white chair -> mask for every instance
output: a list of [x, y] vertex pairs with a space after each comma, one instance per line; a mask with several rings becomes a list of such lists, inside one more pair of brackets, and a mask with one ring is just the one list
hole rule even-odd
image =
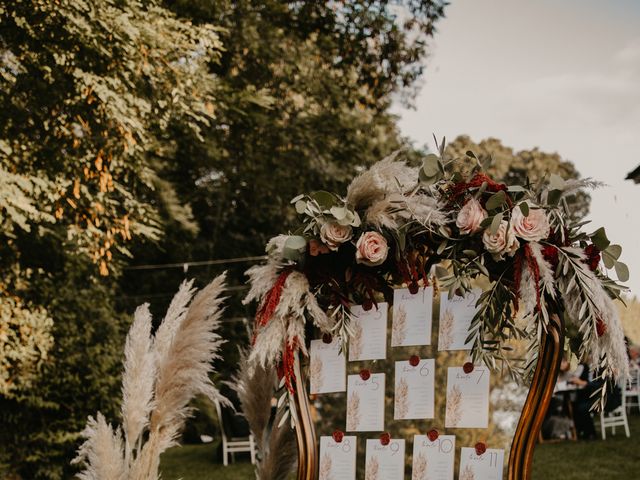
[[223, 460], [224, 466], [228, 466], [228, 458], [230, 453], [231, 455], [232, 462], [235, 462], [235, 452], [250, 452], [251, 464], [255, 464], [257, 451], [254, 437], [251, 433], [249, 436], [239, 437], [234, 436], [232, 432], [227, 432], [224, 423], [222, 413], [222, 407], [218, 400], [215, 400], [215, 404], [220, 426], [222, 438]]
[[612, 428], [612, 434], [615, 435], [616, 426], [622, 426], [625, 430], [626, 438], [630, 437], [630, 434], [627, 416], [625, 393], [625, 389], [622, 387], [622, 404], [610, 412], [605, 413], [604, 410], [600, 412], [600, 423], [602, 439], [606, 440], [606, 428]]
[[625, 392], [627, 412], [633, 407], [637, 407], [640, 411], [640, 367], [634, 365], [631, 367], [629, 377], [626, 383]]

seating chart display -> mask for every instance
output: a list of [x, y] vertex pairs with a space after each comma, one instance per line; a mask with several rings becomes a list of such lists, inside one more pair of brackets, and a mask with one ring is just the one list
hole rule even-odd
[[[410, 473], [412, 480], [493, 480], [502, 478], [504, 466], [504, 449], [485, 447], [492, 442], [487, 430], [490, 425], [490, 407], [491, 373], [488, 367], [471, 363], [463, 349], [480, 291], [475, 289], [465, 296], [449, 298], [444, 294], [434, 303], [434, 287], [426, 287], [413, 294], [406, 288], [394, 289], [393, 305], [382, 302], [366, 311], [361, 305], [353, 309], [355, 322], [367, 327], [360, 334], [361, 345], [353, 353], [353, 342], [350, 343], [349, 362], [345, 361], [339, 338], [311, 340], [309, 372], [311, 394], [334, 393], [328, 403], [335, 409], [344, 411], [345, 422], [323, 427], [335, 429], [334, 436], [320, 436], [319, 479], [403, 480]], [[424, 432], [403, 437], [384, 431], [391, 428], [389, 421], [401, 425], [410, 425]], [[475, 446], [468, 436], [459, 437], [459, 431], [476, 430], [485, 441]], [[432, 343], [432, 316], [438, 321], [437, 336]], [[445, 349], [440, 337], [454, 332]], [[449, 322], [453, 329], [443, 328], [443, 322]]]

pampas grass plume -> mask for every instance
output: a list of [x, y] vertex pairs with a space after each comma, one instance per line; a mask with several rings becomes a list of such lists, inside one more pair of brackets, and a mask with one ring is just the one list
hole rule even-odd
[[142, 305], [136, 310], [133, 323], [126, 339], [122, 393], [122, 406], [123, 428], [112, 428], [99, 412], [96, 419], [89, 417], [87, 425], [82, 434], [86, 439], [72, 463], [81, 465], [84, 469], [77, 477], [83, 480], [157, 480], [160, 454], [174, 444], [190, 411], [188, 405], [191, 399], [198, 394], [227, 403], [211, 382], [212, 360], [218, 358], [217, 352], [223, 341], [217, 332], [221, 319], [225, 273], [215, 279], [194, 297], [193, 281], [186, 281], [181, 285], [154, 337], [151, 333], [152, 320], [148, 305]]

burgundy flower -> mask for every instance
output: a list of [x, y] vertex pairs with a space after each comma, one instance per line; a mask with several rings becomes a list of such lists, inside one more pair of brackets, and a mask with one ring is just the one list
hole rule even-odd
[[545, 245], [541, 251], [544, 257], [551, 265], [555, 270], [557, 268], [559, 260], [558, 255], [558, 248], [553, 245]]
[[586, 262], [591, 270], [593, 271], [597, 270], [599, 263], [601, 259], [600, 251], [595, 245], [591, 244], [586, 247], [584, 251], [586, 256]]
[[601, 318], [597, 318], [596, 323], [596, 332], [598, 337], [602, 337], [607, 331], [607, 326]]
[[483, 442], [479, 442], [475, 444], [475, 448], [476, 454], [480, 456], [481, 455], [485, 453], [487, 449], [487, 445]]
[[433, 442], [438, 439], [439, 435], [439, 433], [437, 429], [433, 428], [427, 432], [427, 436], [430, 441]]
[[339, 430], [335, 430], [332, 435], [333, 439], [336, 443], [341, 443], [343, 439], [345, 433]]
[[388, 432], [384, 432], [380, 437], [380, 443], [384, 446], [388, 445], [390, 443], [391, 439], [391, 437], [389, 433]]

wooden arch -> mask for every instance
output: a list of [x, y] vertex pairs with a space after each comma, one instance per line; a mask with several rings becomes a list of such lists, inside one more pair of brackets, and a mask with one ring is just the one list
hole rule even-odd
[[[552, 395], [558, 374], [563, 353], [564, 337], [564, 323], [559, 312], [551, 315], [548, 329], [542, 333], [538, 355], [538, 359], [531, 386], [522, 410], [510, 450], [507, 480], [531, 480], [532, 474], [533, 454]], [[297, 380], [294, 398], [296, 410], [296, 434], [298, 450], [298, 467], [297, 480], [316, 480], [318, 475], [318, 448], [315, 429], [311, 416], [310, 405], [303, 371], [298, 355], [294, 367]]]

